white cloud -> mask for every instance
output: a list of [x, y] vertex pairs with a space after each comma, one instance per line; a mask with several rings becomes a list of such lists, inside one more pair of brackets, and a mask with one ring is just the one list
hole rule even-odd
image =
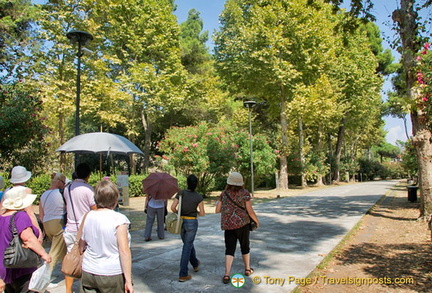
[[398, 140], [405, 141], [407, 140], [406, 137], [404, 130], [401, 126], [396, 126], [389, 129], [387, 134], [386, 137], [386, 141], [391, 144], [396, 145], [396, 141]]

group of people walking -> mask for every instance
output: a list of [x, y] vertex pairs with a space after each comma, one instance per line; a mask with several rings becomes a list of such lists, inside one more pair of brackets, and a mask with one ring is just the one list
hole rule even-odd
[[[5, 191], [1, 200], [0, 227], [0, 292], [12, 293], [19, 292], [27, 292], [32, 273], [38, 268], [5, 268], [2, 257], [12, 237], [9, 225], [11, 217], [15, 217], [16, 226], [21, 239], [26, 246], [40, 255], [41, 259], [50, 264], [51, 272], [77, 241], [83, 256], [80, 292], [130, 292], [134, 292], [132, 280], [132, 257], [130, 247], [129, 219], [124, 215], [114, 210], [118, 204], [119, 192], [116, 184], [106, 180], [100, 181], [94, 188], [87, 183], [90, 175], [90, 167], [86, 164], [79, 164], [70, 183], [62, 173], [52, 173], [50, 188], [41, 195], [39, 206], [40, 226], [33, 210], [33, 203], [37, 196], [24, 184], [31, 178], [31, 173], [21, 166], [17, 166], [12, 169], [10, 182], [15, 185]], [[252, 207], [250, 194], [244, 187], [242, 175], [233, 171], [228, 177], [226, 189], [222, 192], [216, 205], [216, 212], [221, 214], [221, 227], [225, 232], [225, 273], [222, 279], [223, 283], [230, 283], [230, 272], [234, 257], [237, 241], [239, 241], [246, 275], [252, 274], [253, 270], [250, 266], [249, 223], [251, 218], [259, 225], [258, 219]], [[203, 196], [195, 191], [199, 181], [194, 174], [187, 177], [187, 189], [177, 193], [170, 208], [174, 213], [178, 212], [179, 200], [182, 199], [181, 210], [182, 226], [180, 234], [183, 244], [178, 281], [182, 282], [190, 280], [189, 262], [196, 273], [201, 265], [194, 244], [198, 228], [198, 216], [205, 216]], [[166, 209], [166, 202], [163, 206], [150, 200], [146, 212], [159, 217], [159, 208]], [[66, 293], [72, 293], [74, 278], [65, 275]], [[48, 254], [42, 246], [44, 233], [50, 240], [51, 246]], [[145, 240], [151, 239], [151, 225], [149, 231], [145, 230]], [[81, 224], [82, 232], [80, 239], [76, 239]], [[158, 231], [159, 238], [164, 239], [164, 231]]]

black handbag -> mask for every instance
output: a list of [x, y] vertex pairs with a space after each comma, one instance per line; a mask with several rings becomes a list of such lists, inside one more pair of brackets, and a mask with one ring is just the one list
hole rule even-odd
[[28, 268], [37, 267], [40, 263], [40, 256], [32, 250], [24, 247], [21, 239], [16, 228], [15, 222], [15, 218], [16, 212], [11, 216], [9, 227], [13, 235], [9, 245], [4, 252], [4, 266], [7, 268]]
[[226, 192], [224, 192], [226, 196], [229, 200], [240, 208], [244, 210], [245, 210], [249, 217], [250, 221], [249, 226], [249, 230], [252, 231], [256, 230], [258, 227], [257, 228], [257, 223], [251, 218], [247, 212], [247, 210], [234, 201]]

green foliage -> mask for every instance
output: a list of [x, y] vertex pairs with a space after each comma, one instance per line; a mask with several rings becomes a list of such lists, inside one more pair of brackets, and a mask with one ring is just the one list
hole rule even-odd
[[418, 98], [415, 102], [416, 107], [422, 114], [425, 118], [425, 123], [428, 129], [432, 130], [432, 71], [432, 52], [430, 49], [430, 44], [426, 43], [423, 49], [420, 53], [417, 58], [418, 63], [417, 68], [417, 86], [419, 94]]
[[33, 60], [29, 58], [26, 59], [26, 53], [28, 53], [29, 49], [28, 45], [32, 22], [34, 19], [36, 11], [36, 7], [32, 5], [31, 0], [8, 0], [10, 1], [0, 0], [0, 68], [1, 74], [0, 79], [11, 79], [21, 78], [23, 74], [23, 68], [27, 68], [28, 64]]
[[[215, 183], [215, 179], [227, 176], [230, 171], [235, 170], [242, 172], [246, 180], [250, 174], [248, 163], [250, 162], [248, 132], [244, 131], [236, 130], [220, 127], [209, 127], [206, 123], [202, 123], [197, 126], [193, 126], [181, 128], [175, 127], [168, 130], [165, 137], [159, 144], [160, 151], [164, 152], [169, 162], [180, 176], [186, 176], [190, 174], [194, 174], [198, 177], [199, 181], [198, 191], [206, 195]], [[274, 165], [276, 156], [267, 143], [263, 136], [254, 136], [254, 165], [258, 179], [274, 172]]]
[[404, 169], [402, 162], [382, 162], [383, 166], [385, 167], [388, 172], [388, 176], [386, 177], [395, 178], [406, 178], [408, 174]]
[[320, 176], [323, 177], [330, 171], [330, 167], [325, 161], [325, 155], [314, 152], [309, 152], [305, 157], [303, 164], [301, 163], [301, 159], [297, 153], [291, 153], [288, 157], [288, 170], [290, 174], [299, 176], [304, 175], [306, 180], [312, 182], [316, 181]]
[[46, 118], [41, 116], [42, 105], [42, 101], [35, 92], [22, 82], [19, 82], [8, 85], [0, 85], [0, 130], [1, 134], [0, 145], [0, 165], [6, 169], [11, 168], [11, 165], [22, 165], [35, 174], [37, 166], [42, 166], [42, 161], [45, 154], [46, 156], [46, 146], [45, 137], [48, 133], [48, 128], [42, 123]]
[[188, 12], [188, 18], [185, 22], [180, 25], [180, 36], [181, 58], [182, 63], [186, 70], [190, 73], [195, 74], [204, 71], [201, 69], [204, 63], [208, 62], [211, 58], [209, 53], [205, 44], [208, 39], [208, 31], [202, 32], [203, 26], [203, 22], [198, 11], [193, 9]]
[[142, 191], [142, 181], [146, 176], [147, 178], [147, 174], [145, 175], [130, 175], [129, 178], [129, 196], [132, 197], [139, 197], [144, 196], [143, 192]]
[[352, 157], [342, 157], [341, 160], [340, 171], [343, 173], [347, 172], [350, 174], [354, 174], [358, 172], [360, 165], [359, 167], [359, 163], [357, 159]]
[[384, 158], [394, 159], [398, 157], [401, 153], [400, 149], [396, 146], [393, 145], [389, 143], [383, 143], [379, 145], [372, 148], [372, 150], [376, 152], [380, 157], [380, 161], [383, 162], [384, 162]]
[[359, 172], [366, 176], [368, 180], [373, 180], [376, 178], [381, 178], [385, 179], [387, 177], [388, 173], [388, 172], [384, 166], [379, 162], [374, 160], [364, 159], [360, 159], [359, 162], [360, 167]]
[[413, 145], [412, 140], [408, 140], [408, 141], [404, 143], [404, 150], [402, 154], [402, 166], [405, 172], [407, 172], [409, 176], [416, 176], [419, 170], [419, 169], [416, 150], [414, 146]]
[[51, 177], [50, 174], [40, 174], [42, 175], [32, 176], [32, 177], [26, 184], [27, 187], [31, 188], [33, 193], [37, 195], [37, 199], [35, 203], [36, 204], [38, 204], [41, 196], [44, 192], [50, 188], [51, 181]]

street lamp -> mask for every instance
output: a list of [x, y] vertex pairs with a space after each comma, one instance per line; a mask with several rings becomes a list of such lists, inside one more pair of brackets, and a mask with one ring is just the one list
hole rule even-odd
[[76, 136], [80, 134], [80, 93], [81, 89], [80, 86], [81, 64], [81, 58], [84, 54], [83, 51], [84, 47], [89, 41], [93, 40], [93, 36], [89, 33], [82, 31], [72, 30], [66, 34], [67, 38], [70, 40], [72, 44], [78, 43], [78, 51], [76, 55], [78, 57], [77, 70], [76, 94], [76, 104], [75, 127], [75, 134]]
[[243, 102], [244, 106], [249, 109], [249, 124], [250, 144], [250, 158], [251, 178], [251, 190], [252, 198], [254, 195], [254, 178], [253, 159], [253, 148], [252, 133], [251, 114], [252, 109], [256, 104], [256, 102], [251, 100], [249, 100]]

